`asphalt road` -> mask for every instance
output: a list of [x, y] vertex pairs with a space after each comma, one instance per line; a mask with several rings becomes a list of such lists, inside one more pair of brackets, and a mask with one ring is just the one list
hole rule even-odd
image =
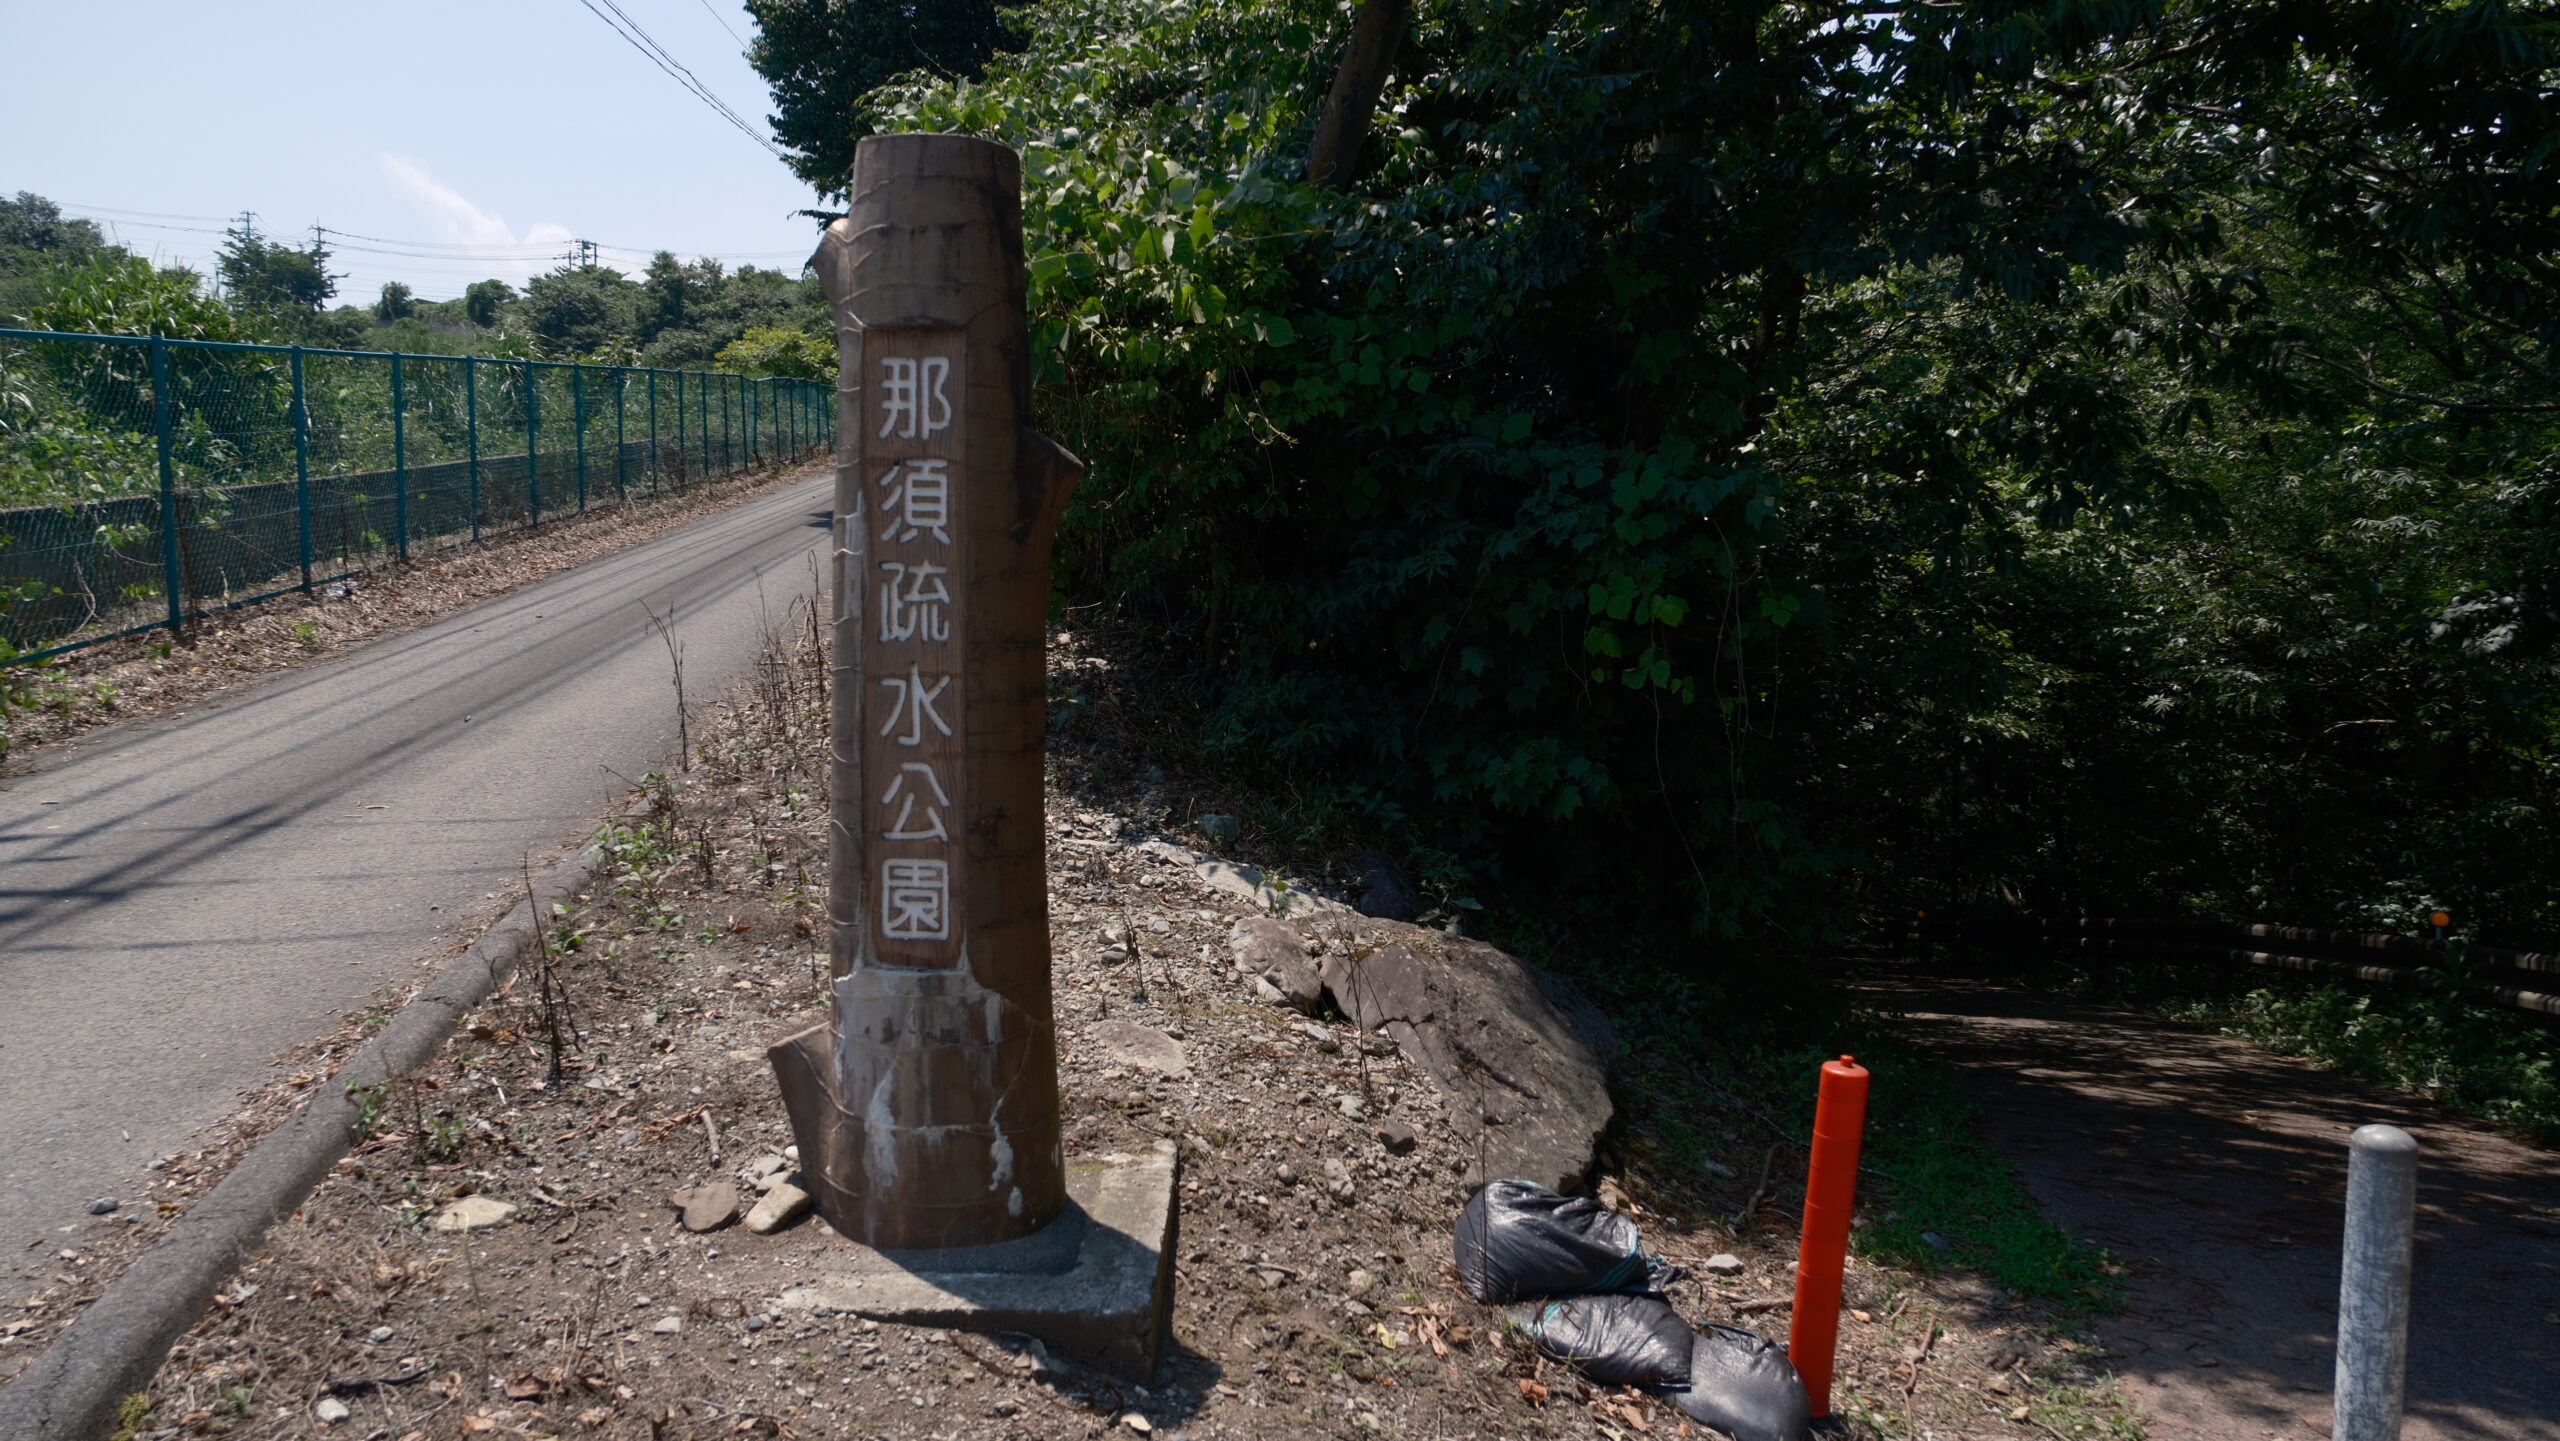
[[101, 1195], [131, 1200], [142, 1168], [228, 1115], [278, 1054], [403, 979], [536, 864], [582, 838], [627, 782], [670, 757], [676, 736], [669, 656], [648, 615], [673, 613], [689, 699], [699, 706], [743, 673], [793, 597], [807, 593], [829, 520], [829, 481], [816, 477], [411, 633], [282, 673], [178, 715], [115, 727], [0, 783], [0, 1276], [22, 1296], [51, 1252], [27, 1241], [93, 1226], [86, 1207]]

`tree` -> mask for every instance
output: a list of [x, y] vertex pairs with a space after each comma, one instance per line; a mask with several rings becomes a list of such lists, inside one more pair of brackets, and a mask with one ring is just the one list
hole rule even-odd
[[499, 323], [503, 310], [516, 299], [514, 288], [501, 280], [490, 279], [472, 283], [466, 289], [464, 295], [464, 313], [470, 323], [485, 328], [493, 328]]
[[23, 190], [12, 199], [0, 198], [0, 273], [49, 262], [77, 263], [109, 247], [97, 224], [85, 219], [65, 219], [56, 203]]
[[747, 51], [749, 60], [769, 84], [777, 111], [771, 118], [776, 137], [793, 152], [793, 171], [825, 194], [842, 195], [851, 169], [855, 143], [871, 129], [859, 108], [864, 97], [895, 76], [920, 70], [945, 79], [979, 76], [990, 57], [1019, 48], [997, 0], [745, 0], [759, 32]]
[[[1025, 149], [1024, 210], [1045, 424], [1093, 464], [1060, 537], [1060, 587], [1160, 630], [1216, 753], [1462, 877], [1505, 878], [1565, 933], [1811, 940], [1890, 904], [2117, 902], [2355, 923], [2457, 873], [2514, 917], [2560, 923], [2560, 889], [2511, 859], [2548, 853], [2560, 653], [2560, 456], [2551, 386], [2560, 254], [2554, 23], [2540, 12], [2371, 0], [2122, 6], [2102, 0], [1807, 9], [1746, 0], [1455, 0], [1418, 8], [1390, 66], [1336, 64], [1315, 43], [1344, 13], [1331, 0], [1053, 0], [1030, 12], [1031, 48], [968, 86], [908, 75], [865, 101], [881, 126], [991, 134]], [[1300, 155], [1379, 76], [1369, 163], [1346, 144], [1322, 186]], [[2405, 798], [2423, 793], [2457, 819], [2416, 819]]]
[[373, 313], [378, 322], [388, 324], [410, 317], [416, 313], [415, 292], [405, 283], [391, 280], [382, 286]]
[[805, 330], [772, 326], [753, 327], [720, 350], [715, 361], [720, 369], [758, 376], [783, 376], [822, 380], [834, 379], [838, 366], [836, 348], [831, 337], [818, 336]]
[[315, 316], [335, 294], [336, 277], [326, 270], [332, 254], [317, 238], [306, 248], [270, 240], [245, 227], [228, 228], [217, 258], [217, 272], [225, 294], [237, 309], [280, 318]]
[[726, 279], [725, 269], [717, 257], [704, 257], [688, 263], [680, 260], [673, 252], [661, 250], [654, 255], [641, 281], [642, 294], [638, 316], [638, 338], [644, 345], [667, 332], [690, 329], [708, 317], [711, 307], [716, 303]]
[[638, 288], [620, 272], [601, 265], [572, 265], [531, 279], [516, 310], [530, 332], [554, 352], [584, 355], [632, 333]]
[[1349, 42], [1338, 67], [1308, 153], [1304, 175], [1310, 183], [1343, 187], [1356, 171], [1360, 147], [1412, 15], [1412, 0], [1362, 0]]

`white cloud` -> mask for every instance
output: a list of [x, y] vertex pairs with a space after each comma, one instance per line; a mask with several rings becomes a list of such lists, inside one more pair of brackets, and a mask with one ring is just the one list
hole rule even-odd
[[383, 173], [438, 227], [440, 240], [458, 246], [487, 247], [469, 259], [491, 275], [520, 283], [535, 274], [555, 268], [575, 237], [570, 228], [555, 222], [536, 222], [519, 236], [501, 217], [485, 210], [408, 159], [386, 152], [379, 155]]

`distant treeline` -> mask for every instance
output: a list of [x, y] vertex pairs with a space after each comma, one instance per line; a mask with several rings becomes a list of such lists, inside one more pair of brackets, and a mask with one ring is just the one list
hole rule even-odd
[[570, 360], [823, 378], [833, 373], [832, 329], [815, 277], [658, 252], [637, 281], [608, 266], [565, 264], [518, 287], [496, 278], [476, 282], [454, 301], [425, 301], [401, 282], [386, 283], [369, 303], [341, 303], [326, 243], [298, 245], [241, 227], [227, 231], [211, 277], [183, 267], [161, 267], [108, 240], [100, 227], [35, 194], [0, 197], [0, 325], [71, 331], [271, 342], [321, 347]]

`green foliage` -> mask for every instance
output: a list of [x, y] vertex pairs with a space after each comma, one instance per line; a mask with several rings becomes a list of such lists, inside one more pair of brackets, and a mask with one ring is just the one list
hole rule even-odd
[[720, 369], [755, 375], [784, 376], [823, 380], [834, 378], [837, 368], [836, 347], [832, 338], [814, 335], [803, 329], [764, 326], [753, 328], [721, 349], [715, 361]]
[[2560, 182], [2536, 150], [2552, 133], [2553, 21], [2492, 5], [1904, 7], [1860, 18], [1749, 3], [1423, 6], [1355, 194], [1290, 184], [1346, 18], [1313, 0], [1057, 0], [977, 84], [913, 76], [874, 93], [858, 126], [986, 133], [1021, 147], [1042, 423], [1093, 465], [1062, 535], [1059, 580], [1073, 599], [1109, 602], [1188, 658], [1213, 750], [1414, 849], [1434, 849], [1598, 938], [1644, 934], [1803, 943], [1887, 904], [2165, 905], [2337, 921], [2452, 893], [2497, 895], [2503, 922], [2539, 925], [2555, 893], [2529, 866], [2548, 821], [2547, 531], [2551, 348], [2560, 338]]
[[0, 197], [0, 274], [41, 265], [77, 263], [109, 247], [100, 229], [92, 220], [64, 218], [57, 203], [22, 190], [12, 198]]
[[217, 276], [232, 305], [243, 310], [288, 321], [318, 314], [335, 293], [335, 278], [326, 271], [331, 252], [316, 238], [309, 247], [297, 247], [259, 235], [248, 228], [227, 229], [217, 262]]
[[491, 279], [472, 283], [466, 288], [462, 303], [469, 323], [485, 328], [495, 328], [505, 307], [515, 301], [514, 289], [503, 281]]
[[382, 285], [373, 313], [378, 322], [387, 325], [412, 316], [416, 313], [415, 293], [412, 287], [396, 280]]
[[1016, 47], [1002, 14], [1016, 0], [933, 0], [929, 3], [847, 3], [843, 0], [745, 0], [759, 32], [747, 51], [749, 60], [771, 86], [777, 112], [773, 119], [776, 137], [793, 151], [792, 169], [824, 194], [841, 194], [851, 170], [854, 145], [870, 129], [858, 105], [867, 94], [896, 76], [919, 69], [943, 77], [976, 77], [993, 55]]
[[568, 266], [532, 279], [516, 309], [516, 317], [550, 352], [584, 354], [613, 339], [629, 335], [633, 329], [637, 287], [620, 272], [600, 265]]
[[183, 268], [158, 268], [142, 257], [111, 249], [41, 276], [25, 311], [13, 319], [22, 328], [107, 334], [158, 335], [170, 338], [234, 341], [260, 338], [232, 310], [203, 293], [201, 277]]
[[2495, 1122], [2544, 1145], [2560, 1137], [2560, 1043], [2540, 1019], [2494, 1007], [2447, 992], [2359, 991], [2328, 984], [2284, 980], [2220, 1003], [2197, 995], [2158, 1006], [2170, 1015], [2211, 1024], [2283, 1053], [2297, 1055]]

